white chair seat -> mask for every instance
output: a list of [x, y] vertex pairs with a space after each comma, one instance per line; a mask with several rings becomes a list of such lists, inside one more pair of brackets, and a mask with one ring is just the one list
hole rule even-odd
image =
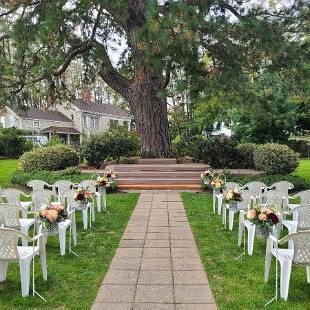
[[301, 205], [299, 204], [288, 204], [288, 208], [292, 210], [293, 209]]
[[24, 259], [32, 257], [37, 254], [39, 253], [39, 246], [33, 246], [35, 247], [29, 246], [18, 246], [17, 248], [20, 259]]
[[59, 223], [58, 225], [60, 229], [63, 228], [68, 228], [66, 227], [70, 226], [71, 222], [71, 220], [67, 219], [66, 220]]

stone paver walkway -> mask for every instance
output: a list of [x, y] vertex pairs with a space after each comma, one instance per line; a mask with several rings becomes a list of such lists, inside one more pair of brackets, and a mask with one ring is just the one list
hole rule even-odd
[[199, 257], [197, 249], [180, 195], [175, 192], [151, 192], [141, 194], [136, 207], [132, 214], [122, 239], [93, 305], [91, 310], [209, 310], [217, 309], [203, 266]]

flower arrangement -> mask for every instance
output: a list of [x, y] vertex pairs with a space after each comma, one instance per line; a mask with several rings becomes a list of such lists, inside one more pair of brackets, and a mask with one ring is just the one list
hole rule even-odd
[[102, 176], [102, 178], [99, 174], [95, 180], [95, 182], [96, 186], [100, 187], [104, 187], [107, 186], [108, 182], [108, 180], [106, 176]]
[[79, 188], [81, 189], [77, 189], [77, 190], [73, 198], [74, 198], [75, 201], [79, 201], [87, 203], [90, 202], [92, 202], [93, 198], [93, 193], [83, 188]]
[[54, 224], [65, 221], [67, 218], [67, 212], [65, 211], [63, 206], [59, 203], [53, 203], [49, 204], [46, 204], [42, 205], [41, 209], [39, 214], [41, 221], [45, 222], [45, 224], [51, 226]]
[[209, 185], [214, 176], [214, 173], [209, 169], [208, 169], [202, 173], [201, 174], [201, 179], [204, 183], [205, 185]]
[[109, 180], [107, 181], [111, 181], [117, 178], [117, 174], [110, 168], [104, 172], [104, 176]]
[[248, 220], [254, 224], [259, 228], [258, 232], [262, 231], [261, 232], [262, 236], [267, 237], [270, 230], [272, 226], [278, 224], [279, 220], [275, 209], [257, 205], [255, 205], [250, 209], [248, 210], [246, 216]]
[[219, 176], [212, 178], [212, 179], [210, 183], [211, 189], [221, 190], [222, 189], [225, 187], [225, 180], [221, 178], [219, 177], [221, 176]]
[[235, 190], [229, 190], [225, 196], [225, 201], [229, 203], [230, 202], [234, 201], [237, 202], [242, 202], [243, 200], [242, 195], [238, 190], [234, 189]]

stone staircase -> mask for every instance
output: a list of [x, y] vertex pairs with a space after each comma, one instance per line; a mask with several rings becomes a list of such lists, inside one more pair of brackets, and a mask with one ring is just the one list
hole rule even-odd
[[173, 189], [196, 190], [200, 190], [200, 173], [209, 167], [207, 165], [190, 163], [182, 164], [177, 164], [176, 159], [140, 159], [137, 164], [117, 165], [113, 166], [113, 168], [118, 175], [118, 182], [120, 190], [132, 190], [155, 189]]

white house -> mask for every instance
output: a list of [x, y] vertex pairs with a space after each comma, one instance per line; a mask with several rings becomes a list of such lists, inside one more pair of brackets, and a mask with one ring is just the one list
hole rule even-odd
[[84, 136], [88, 136], [92, 134], [100, 133], [118, 126], [124, 126], [129, 132], [131, 123], [131, 117], [127, 112], [118, 107], [112, 105], [95, 102], [86, 102], [82, 100], [77, 100], [67, 105], [59, 104], [52, 108], [47, 110], [35, 108], [19, 109], [13, 109], [7, 106], [0, 112], [0, 124], [5, 128], [14, 127], [31, 131], [34, 134], [46, 135], [50, 138], [53, 133], [57, 134], [66, 141], [70, 145], [78, 145], [82, 140]]

